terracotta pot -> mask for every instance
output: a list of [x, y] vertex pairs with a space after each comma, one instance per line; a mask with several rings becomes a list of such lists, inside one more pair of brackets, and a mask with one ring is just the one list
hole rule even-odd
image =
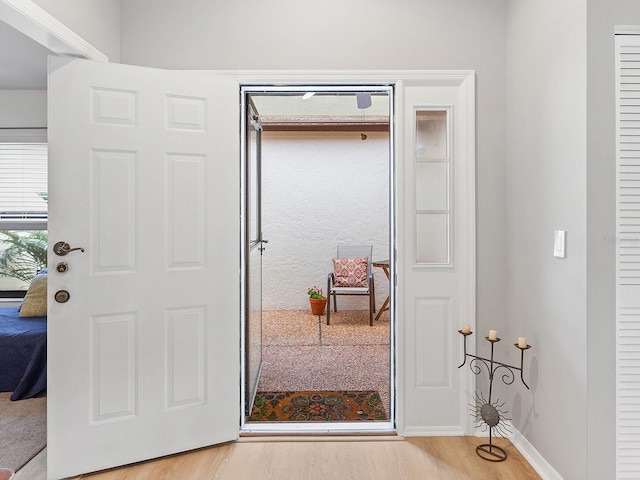
[[309, 298], [309, 300], [313, 316], [314, 315], [323, 315], [326, 307], [327, 299], [317, 299]]
[[10, 480], [14, 477], [14, 473], [13, 470], [6, 468], [0, 468], [0, 480]]

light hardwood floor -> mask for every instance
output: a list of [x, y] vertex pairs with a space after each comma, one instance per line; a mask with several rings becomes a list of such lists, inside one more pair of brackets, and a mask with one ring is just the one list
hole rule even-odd
[[[475, 446], [488, 439], [473, 437], [412, 437], [404, 439], [361, 439], [347, 441], [300, 439], [296, 441], [273, 441], [243, 438], [239, 441], [124, 467], [72, 478], [87, 480], [250, 480], [266, 479], [273, 480], [346, 480], [352, 479], [373, 480], [521, 480], [541, 478], [507, 440], [497, 438], [496, 443], [507, 450], [509, 456], [505, 462], [495, 463], [482, 460], [475, 454]], [[15, 480], [46, 480], [46, 450], [16, 474]]]

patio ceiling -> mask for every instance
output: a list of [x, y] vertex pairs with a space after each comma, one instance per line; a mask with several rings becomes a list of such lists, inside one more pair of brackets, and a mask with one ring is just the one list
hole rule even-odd
[[347, 130], [387, 131], [389, 127], [389, 99], [387, 94], [371, 94], [372, 105], [365, 109], [358, 109], [355, 92], [335, 93], [318, 93], [307, 99], [303, 98], [304, 91], [294, 94], [279, 94], [271, 92], [263, 94], [251, 94], [251, 98], [256, 108], [264, 130], [328, 130], [332, 131]]

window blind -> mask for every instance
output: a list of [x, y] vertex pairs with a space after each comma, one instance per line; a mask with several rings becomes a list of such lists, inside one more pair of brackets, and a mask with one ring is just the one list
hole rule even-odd
[[0, 143], [0, 229], [45, 229], [47, 217], [47, 143]]

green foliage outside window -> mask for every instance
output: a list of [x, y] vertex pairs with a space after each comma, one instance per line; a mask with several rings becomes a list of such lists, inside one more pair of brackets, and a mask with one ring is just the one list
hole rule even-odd
[[47, 231], [0, 231], [0, 276], [14, 278], [28, 283], [38, 271], [46, 267], [47, 263]]

